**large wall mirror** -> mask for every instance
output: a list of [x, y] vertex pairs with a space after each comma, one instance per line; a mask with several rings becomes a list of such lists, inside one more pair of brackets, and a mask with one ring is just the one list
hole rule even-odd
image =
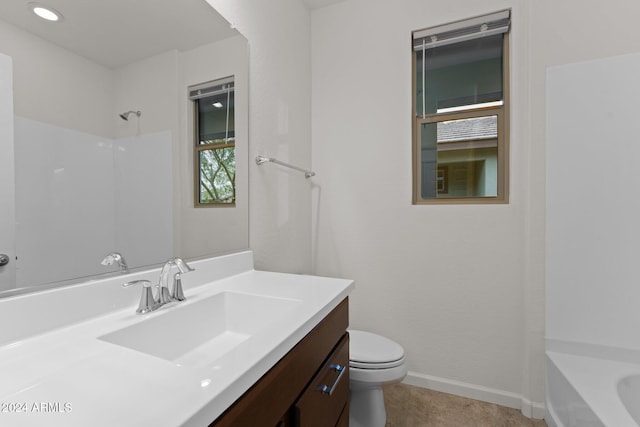
[[[0, 170], [12, 171], [0, 185], [0, 254], [8, 254], [9, 263], [0, 267], [0, 298], [122, 273], [122, 266], [109, 254], [121, 253], [130, 271], [157, 265], [176, 255], [188, 260], [248, 249], [248, 42], [204, 0], [157, 1], [151, 0], [88, 2], [84, 0], [56, 0], [53, 6], [64, 18], [58, 22], [47, 22], [34, 15], [26, 0], [2, 0], [0, 8], [0, 124], [7, 124], [0, 133]], [[228, 77], [234, 80], [235, 148], [235, 202], [233, 206], [194, 208], [194, 107], [187, 88]]]

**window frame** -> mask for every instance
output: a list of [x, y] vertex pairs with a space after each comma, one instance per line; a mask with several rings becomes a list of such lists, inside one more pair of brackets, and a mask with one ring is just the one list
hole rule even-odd
[[[509, 204], [509, 154], [510, 90], [510, 54], [509, 49], [510, 29], [503, 34], [503, 74], [502, 78], [503, 84], [503, 106], [484, 107], [452, 112], [433, 113], [417, 116], [417, 75], [416, 70], [418, 52], [412, 49], [412, 181], [412, 205], [473, 204]], [[447, 197], [426, 199], [422, 198], [422, 165], [420, 131], [420, 126], [425, 123], [435, 123], [450, 120], [454, 120], [492, 115], [496, 115], [498, 119], [497, 132], [497, 195], [481, 197]]]
[[[234, 195], [233, 202], [227, 203], [201, 203], [200, 198], [201, 183], [200, 176], [200, 156], [203, 151], [214, 151], [228, 148], [232, 148], [236, 151], [236, 138], [235, 135], [231, 143], [228, 138], [225, 143], [215, 144], [200, 144], [199, 114], [200, 110], [199, 105], [200, 99], [192, 99], [193, 109], [193, 136], [192, 140], [193, 156], [193, 184], [194, 208], [218, 208], [235, 207], [237, 199], [236, 188], [236, 176], [234, 173], [234, 179], [232, 184], [234, 189]], [[229, 84], [229, 82], [233, 84], [233, 90], [235, 93], [235, 76], [231, 76], [215, 80], [211, 82], [200, 84], [189, 88], [190, 93], [194, 88], [201, 87], [212, 87], [221, 84]], [[235, 118], [234, 120], [234, 136], [235, 134]], [[235, 106], [233, 113], [235, 117]]]

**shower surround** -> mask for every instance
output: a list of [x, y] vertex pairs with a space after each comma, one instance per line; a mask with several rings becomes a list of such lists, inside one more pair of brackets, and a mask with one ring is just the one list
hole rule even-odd
[[173, 250], [173, 228], [172, 177], [172, 164], [171, 131], [112, 139], [16, 116], [15, 122], [16, 202], [16, 218], [17, 288], [33, 286], [114, 271], [115, 267], [106, 267], [100, 264], [105, 255], [114, 251], [121, 252], [131, 266], [145, 266], [171, 257]]

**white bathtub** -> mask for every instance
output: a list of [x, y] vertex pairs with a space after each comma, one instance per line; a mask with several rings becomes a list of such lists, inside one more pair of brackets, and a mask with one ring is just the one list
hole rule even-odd
[[635, 357], [625, 357], [620, 360], [614, 360], [598, 357], [589, 357], [575, 354], [551, 351], [547, 351], [547, 387], [546, 400], [547, 414], [545, 418], [549, 427], [638, 427], [640, 423], [640, 361]]

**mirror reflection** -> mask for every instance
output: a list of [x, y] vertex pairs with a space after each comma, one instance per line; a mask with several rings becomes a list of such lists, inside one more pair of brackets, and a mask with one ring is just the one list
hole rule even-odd
[[[15, 205], [15, 227], [11, 230], [0, 228], [0, 253], [9, 254], [10, 263], [0, 268], [0, 297], [50, 288], [162, 263], [173, 256], [191, 259], [248, 249], [248, 183], [247, 172], [248, 116], [248, 48], [246, 40], [203, 0], [182, 0], [178, 2], [158, 2], [151, 0], [92, 2], [81, 0], [57, 0], [55, 8], [62, 18], [57, 22], [47, 22], [34, 15], [25, 1], [5, 0], [0, 5], [0, 53], [9, 57], [13, 83], [13, 141], [0, 140], [0, 145], [13, 144], [14, 159], [0, 159], [0, 166], [15, 166], [15, 187], [0, 186], [0, 197]], [[188, 87], [230, 77], [234, 83], [234, 203], [225, 207], [196, 208], [194, 199], [195, 113]]]

